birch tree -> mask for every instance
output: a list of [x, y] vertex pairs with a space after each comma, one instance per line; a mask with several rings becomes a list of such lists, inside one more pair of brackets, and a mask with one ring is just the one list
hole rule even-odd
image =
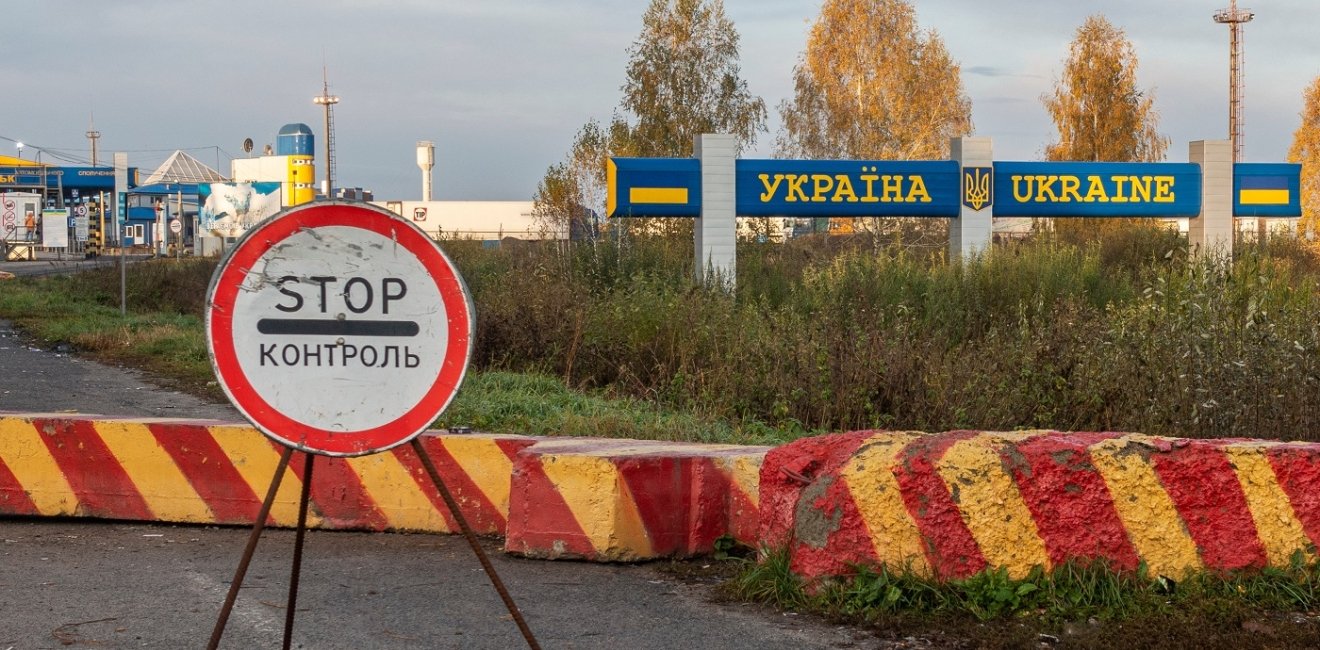
[[[605, 203], [605, 161], [609, 156], [683, 157], [693, 154], [693, 137], [702, 133], [727, 133], [736, 136], [741, 151], [754, 143], [759, 133], [765, 132], [766, 112], [764, 100], [750, 93], [739, 67], [739, 36], [731, 20], [725, 14], [721, 0], [652, 0], [642, 18], [642, 32], [628, 51], [627, 77], [616, 114], [606, 127], [592, 120], [581, 128], [565, 161], [549, 167], [534, 198], [536, 213], [551, 223], [559, 223], [587, 210], [603, 215]], [[691, 225], [684, 220], [635, 220], [644, 230], [691, 233]]]
[[920, 30], [912, 4], [904, 0], [825, 0], [794, 72], [794, 96], [779, 106], [784, 126], [777, 140], [777, 151], [785, 157], [913, 160], [947, 158], [950, 139], [972, 132], [971, 105], [962, 85], [959, 66], [950, 56], [937, 32]]
[[1058, 141], [1046, 145], [1045, 156], [1047, 160], [1147, 162], [1164, 160], [1170, 140], [1158, 132], [1158, 113], [1154, 110], [1154, 93], [1138, 89], [1136, 77], [1138, 62], [1134, 49], [1122, 30], [1113, 26], [1102, 14], [1088, 17], [1077, 30], [1060, 79], [1056, 83], [1054, 90], [1041, 98], [1057, 129]]
[[1314, 239], [1320, 228], [1320, 76], [1304, 92], [1304, 106], [1300, 115], [1301, 123], [1295, 132], [1288, 156], [1289, 162], [1301, 163], [1301, 190], [1302, 216], [1298, 226], [1299, 234]]

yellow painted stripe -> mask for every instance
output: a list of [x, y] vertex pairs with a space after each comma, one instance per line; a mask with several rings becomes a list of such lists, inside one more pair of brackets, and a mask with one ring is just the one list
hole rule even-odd
[[495, 439], [475, 436], [443, 436], [440, 441], [466, 475], [481, 491], [506, 521], [508, 517], [512, 474], [513, 468], [512, 461], [497, 444]]
[[391, 453], [379, 453], [370, 455], [345, 459], [362, 483], [365, 493], [369, 495], [377, 508], [386, 518], [389, 527], [404, 530], [452, 532], [446, 524], [443, 516], [395, 454]]
[[656, 188], [634, 187], [629, 189], [629, 202], [636, 204], [688, 204], [688, 188]]
[[[264, 499], [269, 489], [282, 452], [275, 449], [270, 440], [254, 428], [239, 426], [215, 426], [209, 428], [216, 442], [259, 500]], [[292, 463], [303, 461], [296, 457], [291, 462], [282, 480], [271, 510], [271, 517], [276, 525], [287, 527], [296, 526], [301, 487], [301, 482], [292, 469]], [[308, 527], [314, 527], [320, 524], [321, 518], [314, 512], [308, 511]]]
[[1287, 205], [1290, 201], [1290, 192], [1286, 189], [1244, 189], [1240, 191], [1239, 203], [1246, 205]]
[[1148, 437], [1135, 434], [1101, 442], [1091, 447], [1091, 457], [1114, 498], [1115, 509], [1140, 557], [1146, 562], [1151, 574], [1180, 578], [1187, 572], [1202, 569], [1197, 548], [1171, 499], [1165, 491], [1148, 459], [1150, 450], [1144, 440]]
[[155, 517], [162, 521], [192, 523], [207, 523], [215, 521], [214, 514], [170, 456], [159, 444], [146, 424], [117, 421], [96, 421], [94, 427], [104, 443], [118, 461]]
[[887, 433], [877, 435], [862, 445], [840, 472], [840, 476], [845, 480], [867, 530], [879, 561], [895, 569], [909, 568], [916, 572], [928, 574], [930, 570], [924, 551], [920, 532], [907, 510], [893, 469], [901, 452], [915, 436], [903, 433]]
[[1289, 498], [1280, 485], [1265, 451], [1277, 443], [1243, 443], [1229, 446], [1225, 448], [1229, 460], [1235, 469], [1260, 539], [1265, 546], [1270, 564], [1277, 566], [1288, 566], [1295, 551], [1302, 551], [1307, 562], [1313, 562], [1315, 558], [1311, 542], [1300, 521], [1296, 517]]
[[651, 545], [631, 495], [613, 463], [604, 458], [570, 455], [556, 456], [543, 454], [540, 458], [544, 473], [563, 499], [595, 549], [600, 552], [621, 550], [639, 557], [649, 557], [653, 554]]
[[13, 474], [41, 515], [50, 516], [76, 514], [79, 500], [31, 421], [17, 418], [0, 418], [0, 458]]
[[731, 479], [731, 483], [745, 495], [753, 506], [759, 507], [759, 483], [760, 471], [764, 458], [764, 453], [755, 454], [721, 457], [718, 464]]
[[946, 485], [954, 495], [962, 517], [990, 566], [1006, 568], [1012, 577], [1025, 577], [1036, 565], [1049, 568], [1049, 557], [1035, 522], [1013, 478], [1004, 467], [1000, 455], [1000, 448], [1006, 441], [1026, 438], [1032, 434], [982, 435], [953, 444], [941, 459], [938, 470]]
[[606, 178], [607, 193], [606, 218], [614, 218], [617, 207], [617, 167], [612, 158], [607, 158], [607, 180]]

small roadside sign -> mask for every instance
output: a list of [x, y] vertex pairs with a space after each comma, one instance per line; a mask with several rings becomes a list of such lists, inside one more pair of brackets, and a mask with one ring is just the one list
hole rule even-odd
[[368, 204], [327, 201], [292, 207], [251, 228], [225, 256], [212, 278], [207, 300], [206, 339], [216, 377], [233, 404], [259, 429], [281, 444], [308, 452], [332, 456], [357, 456], [380, 452], [411, 440], [433, 422], [455, 397], [471, 357], [475, 319], [470, 296], [453, 263], [423, 231], [389, 211]]
[[170, 221], [169, 227], [171, 232], [177, 234], [181, 232], [182, 228], [182, 222], [178, 219], [174, 219]]

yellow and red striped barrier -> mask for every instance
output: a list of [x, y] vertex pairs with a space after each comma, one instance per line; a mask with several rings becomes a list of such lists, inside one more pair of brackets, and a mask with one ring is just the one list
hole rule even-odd
[[[283, 449], [250, 426], [191, 420], [119, 419], [53, 414], [0, 414], [0, 515], [73, 516], [211, 524], [252, 524], [268, 489]], [[458, 528], [411, 446], [404, 445], [384, 453], [356, 458], [319, 457], [310, 488], [309, 527], [369, 530], [452, 531]], [[486, 534], [503, 534], [507, 524], [510, 473], [516, 452], [535, 443], [535, 438], [504, 435], [439, 435], [427, 433], [420, 439], [474, 530]], [[303, 464], [297, 451], [280, 486], [268, 524], [292, 527], [296, 522]]]
[[[427, 433], [419, 438], [475, 531], [506, 536], [507, 549], [527, 556], [617, 560], [692, 555], [712, 552], [717, 538], [729, 535], [754, 544], [758, 521], [756, 494], [760, 460], [767, 448], [586, 439], [544, 439], [510, 435]], [[250, 426], [191, 420], [122, 419], [58, 414], [0, 414], [0, 515], [77, 516], [186, 523], [251, 525], [272, 479], [282, 448]], [[458, 528], [409, 444], [382, 453], [355, 458], [319, 457], [310, 488], [309, 527], [341, 529], [451, 532]], [[267, 524], [285, 527], [295, 525], [303, 467], [298, 451], [281, 485]]]
[[865, 431], [801, 440], [769, 452], [761, 473], [761, 542], [769, 547], [790, 547], [794, 571], [808, 578], [850, 574], [857, 565], [884, 564], [956, 579], [999, 566], [1020, 577], [1036, 566], [1051, 567], [1070, 560], [1102, 559], [1121, 569], [1133, 569], [1144, 561], [1152, 574], [1179, 578], [1188, 571], [1254, 568], [1288, 563], [1295, 553], [1312, 560], [1320, 537], [1320, 444], [1242, 440], [1187, 440], [1131, 434], [1034, 432], [998, 433], [961, 431], [935, 435]]
[[716, 540], [727, 535], [749, 545], [754, 544], [758, 519], [758, 480], [760, 463], [768, 448], [598, 439], [558, 439], [541, 441], [516, 456], [506, 550], [534, 557], [622, 561], [707, 554], [714, 550]]

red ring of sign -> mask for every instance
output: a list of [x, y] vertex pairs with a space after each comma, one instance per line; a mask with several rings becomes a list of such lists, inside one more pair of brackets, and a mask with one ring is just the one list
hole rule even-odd
[[[320, 204], [294, 209], [257, 226], [242, 239], [218, 271], [208, 300], [207, 339], [218, 381], [234, 403], [256, 427], [281, 444], [308, 452], [334, 456], [356, 456], [380, 452], [404, 443], [425, 430], [451, 402], [462, 381], [471, 354], [472, 314], [465, 286], [447, 257], [426, 234], [402, 219], [373, 209], [343, 204]], [[370, 429], [348, 432], [323, 429], [293, 420], [269, 404], [251, 384], [238, 361], [233, 339], [233, 310], [241, 283], [258, 259], [279, 242], [306, 228], [340, 226], [364, 229], [394, 240], [417, 257], [436, 283], [448, 316], [448, 343], [439, 373], [428, 392], [411, 409], [391, 422]]]

